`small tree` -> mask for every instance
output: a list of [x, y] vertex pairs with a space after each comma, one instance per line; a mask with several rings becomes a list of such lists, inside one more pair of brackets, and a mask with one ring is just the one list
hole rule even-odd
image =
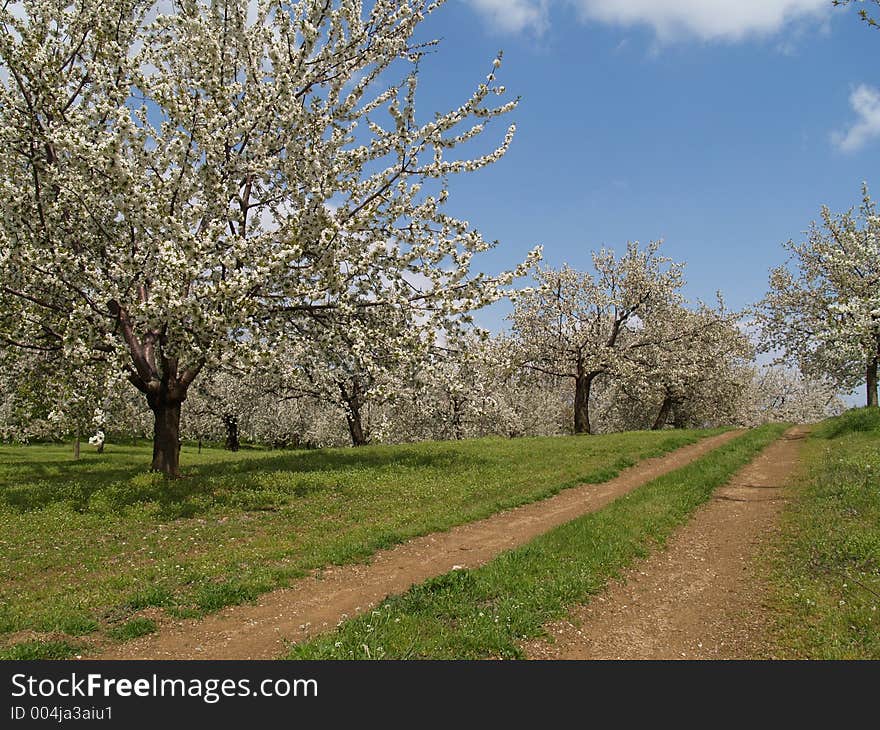
[[808, 379], [829, 379], [839, 387], [851, 389], [861, 382], [866, 383], [866, 401], [868, 406], [878, 406], [878, 364], [880, 360], [880, 219], [865, 187], [859, 214], [852, 211], [835, 216], [826, 208], [822, 208], [822, 227], [812, 224], [807, 242], [799, 244], [789, 241], [785, 246], [792, 254], [789, 262], [771, 271], [769, 292], [758, 305], [756, 315], [763, 337], [763, 350], [781, 351], [780, 362], [787, 359], [794, 362]]
[[612, 251], [604, 249], [592, 256], [596, 274], [578, 272], [566, 266], [558, 270], [542, 269], [537, 274], [538, 286], [517, 296], [512, 317], [514, 334], [520, 343], [523, 366], [552, 377], [571, 379], [574, 383], [574, 433], [591, 433], [589, 404], [591, 388], [597, 377], [606, 374], [620, 374], [635, 364], [634, 354], [663, 340], [662, 313], [681, 301], [679, 290], [682, 285], [682, 266], [659, 254], [659, 242], [653, 242], [644, 250], [640, 250], [637, 243], [629, 243], [625, 254], [618, 258]]
[[210, 372], [198, 380], [194, 385], [188, 398], [187, 416], [184, 422], [187, 432], [194, 433], [200, 444], [204, 437], [218, 433], [222, 425], [224, 448], [231, 451], [238, 451], [240, 447], [240, 428], [243, 422], [248, 421], [258, 409], [272, 407], [267, 403], [263, 389], [264, 378], [261, 372], [244, 372], [231, 370]]
[[732, 410], [732, 405], [719, 402], [729, 390], [725, 387], [735, 369], [753, 358], [754, 349], [748, 337], [738, 327], [739, 316], [726, 310], [719, 294], [717, 309], [702, 304], [694, 311], [683, 306], [669, 307], [653, 325], [658, 331], [655, 344], [633, 354], [633, 361], [636, 366], [622, 383], [623, 389], [631, 394], [631, 398], [643, 402], [659, 402], [650, 426], [655, 430], [662, 428], [671, 420], [677, 429], [696, 421], [706, 409], [702, 401], [708, 391], [715, 394], [712, 410], [718, 415]]
[[302, 340], [298, 349], [282, 352], [277, 367], [275, 392], [286, 397], [306, 396], [341, 409], [344, 414], [352, 445], [357, 447], [368, 444], [370, 436], [365, 412], [369, 406], [381, 404], [395, 397], [410, 374], [418, 369], [428, 356], [434, 334], [430, 318], [416, 319], [411, 311], [379, 305], [345, 313], [338, 311], [317, 315], [297, 324], [297, 336]]

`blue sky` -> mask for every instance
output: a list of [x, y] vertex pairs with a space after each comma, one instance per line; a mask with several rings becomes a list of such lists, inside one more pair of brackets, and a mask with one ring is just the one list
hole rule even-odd
[[[514, 265], [536, 244], [544, 244], [546, 264], [589, 268], [591, 251], [606, 245], [620, 250], [628, 240], [664, 239], [664, 254], [687, 263], [687, 296], [710, 300], [720, 288], [731, 307], [740, 308], [761, 299], [769, 268], [785, 260], [781, 244], [790, 238], [800, 239], [823, 204], [842, 211], [858, 202], [862, 180], [880, 192], [880, 32], [860, 23], [853, 8], [835, 9], [825, 0], [450, 0], [422, 25], [421, 36], [443, 39], [439, 50], [422, 64], [420, 112], [444, 111], [461, 101], [486, 74], [498, 49], [505, 52], [499, 80], [523, 102], [511, 116], [519, 128], [511, 151], [499, 164], [453, 182], [450, 212], [469, 220], [500, 246], [480, 262], [487, 271]], [[499, 305], [477, 314], [479, 323], [494, 330], [502, 328], [507, 307]], [[500, 140], [504, 124], [491, 131]]]

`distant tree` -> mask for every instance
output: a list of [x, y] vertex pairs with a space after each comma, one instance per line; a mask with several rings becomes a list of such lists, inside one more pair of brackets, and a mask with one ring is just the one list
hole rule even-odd
[[240, 427], [256, 410], [268, 406], [262, 387], [265, 381], [262, 373], [228, 369], [207, 373], [195, 383], [187, 400], [188, 405], [186, 423], [187, 430], [193, 432], [199, 440], [217, 433], [222, 424], [224, 448], [231, 451], [237, 451], [240, 447]]
[[499, 364], [495, 357], [496, 352], [493, 341], [484, 331], [467, 331], [458, 333], [454, 340], [432, 349], [429, 357], [414, 373], [409, 389], [411, 412], [408, 416], [431, 434], [431, 438], [458, 440], [469, 436], [482, 435], [479, 424], [486, 412], [490, 388]]
[[284, 397], [308, 397], [339, 408], [344, 412], [352, 446], [363, 446], [369, 442], [370, 436], [364, 413], [368, 407], [384, 403], [396, 397], [402, 387], [401, 382], [424, 365], [432, 349], [436, 320], [429, 315], [417, 317], [407, 310], [385, 306], [375, 306], [348, 312], [334, 311], [318, 314], [304, 321], [290, 323], [296, 330], [297, 349], [279, 351], [279, 360], [274, 367], [277, 374], [273, 392]]
[[792, 254], [788, 263], [772, 270], [770, 277], [770, 290], [757, 307], [756, 316], [763, 338], [763, 350], [781, 351], [780, 362], [788, 360], [796, 364], [807, 379], [815, 380], [828, 379], [840, 388], [851, 389], [861, 382], [866, 383], [866, 403], [875, 408], [878, 404], [878, 365], [880, 361], [880, 220], [866, 187], [858, 216], [853, 210], [841, 215], [834, 215], [826, 208], [822, 209], [822, 226], [812, 225], [806, 242], [798, 245], [790, 241], [784, 246]]
[[807, 379], [796, 371], [778, 366], [752, 367], [742, 369], [743, 384], [735, 418], [732, 424], [752, 427], [770, 422], [813, 423], [832, 416], [840, 415], [847, 408], [834, 384], [826, 380]]
[[671, 421], [676, 428], [697, 425], [707, 410], [703, 401], [708, 393], [714, 393], [712, 408], [718, 418], [732, 407], [720, 402], [726, 392], [724, 385], [729, 380], [734, 368], [752, 360], [755, 350], [746, 334], [738, 328], [739, 315], [726, 310], [719, 296], [717, 308], [702, 304], [695, 310], [682, 306], [670, 307], [653, 326], [659, 330], [656, 344], [633, 354], [633, 361], [638, 366], [623, 383], [633, 393], [632, 397], [645, 402], [656, 392], [659, 405], [650, 426], [654, 430], [662, 428]]
[[375, 410], [373, 433], [377, 439], [386, 441], [443, 440], [496, 436], [510, 437], [557, 434], [570, 431], [570, 400], [567, 383], [523, 368], [512, 354], [518, 346], [511, 338], [503, 335], [491, 336], [483, 332], [469, 330], [458, 333], [433, 349], [430, 358], [408, 378], [397, 381], [397, 395]]
[[661, 325], [666, 312], [681, 303], [682, 266], [659, 254], [659, 242], [654, 242], [642, 251], [636, 243], [628, 243], [626, 252], [618, 259], [612, 251], [604, 249], [593, 255], [595, 274], [577, 271], [566, 266], [559, 269], [541, 269], [537, 274], [538, 286], [517, 295], [512, 319], [514, 335], [518, 342], [522, 365], [551, 377], [568, 379], [574, 383], [573, 425], [575, 433], [591, 433], [590, 410], [590, 393], [595, 380], [602, 375], [619, 375], [639, 366], [637, 356], [640, 351], [660, 343], [669, 335]]

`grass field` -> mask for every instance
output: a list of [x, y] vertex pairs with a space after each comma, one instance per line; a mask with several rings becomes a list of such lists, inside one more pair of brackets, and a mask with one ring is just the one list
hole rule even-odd
[[196, 616], [247, 600], [320, 566], [363, 560], [378, 549], [411, 537], [487, 516], [502, 509], [541, 499], [577, 483], [605, 481], [638, 460], [672, 450], [713, 432], [671, 432], [664, 431], [581, 437], [499, 439], [295, 452], [204, 450], [200, 455], [185, 447], [182, 456], [185, 478], [172, 482], [146, 472], [150, 447], [109, 445], [105, 454], [86, 453], [78, 463], [71, 460], [69, 447], [44, 445], [0, 448], [0, 657], [54, 657], [72, 654], [88, 634], [119, 641], [155, 630], [147, 608], [179, 616]]
[[344, 622], [337, 631], [292, 648], [289, 659], [449, 659], [520, 658], [519, 641], [541, 635], [544, 624], [565, 615], [568, 608], [601, 591], [611, 577], [661, 544], [720, 486], [787, 428], [777, 424], [749, 431], [688, 465], [652, 481], [598, 511], [569, 522], [519, 548], [506, 552], [478, 569], [453, 571], [428, 581], [399, 596], [389, 598], [368, 614]]
[[821, 424], [805, 446], [803, 474], [791, 494], [793, 503], [783, 517], [782, 537], [774, 558], [773, 572], [776, 597], [776, 642], [779, 655], [789, 658], [842, 659], [880, 659], [880, 410], [858, 409]]

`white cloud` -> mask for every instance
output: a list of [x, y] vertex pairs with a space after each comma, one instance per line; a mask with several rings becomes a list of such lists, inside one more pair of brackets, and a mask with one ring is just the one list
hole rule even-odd
[[548, 0], [468, 0], [477, 11], [484, 15], [493, 28], [505, 33], [517, 33], [527, 31], [540, 35], [546, 29], [548, 22]]
[[751, 35], [769, 35], [781, 30], [786, 23], [831, 9], [828, 0], [567, 0], [577, 7], [584, 19], [623, 25], [647, 25], [653, 28], [659, 40], [666, 41], [694, 35], [702, 40], [740, 40]]
[[880, 90], [863, 84], [855, 88], [850, 96], [850, 104], [858, 119], [846, 130], [832, 133], [832, 142], [840, 150], [846, 152], [853, 152], [859, 150], [872, 139], [880, 136]]
[[831, 9], [830, 0], [467, 0], [501, 30], [515, 32], [534, 27], [542, 29], [548, 25], [549, 5], [574, 7], [583, 21], [595, 21], [624, 26], [646, 25], [652, 28], [659, 40], [664, 42], [692, 36], [704, 40], [738, 40], [755, 35], [770, 35], [779, 31], [789, 22], [828, 13]]

